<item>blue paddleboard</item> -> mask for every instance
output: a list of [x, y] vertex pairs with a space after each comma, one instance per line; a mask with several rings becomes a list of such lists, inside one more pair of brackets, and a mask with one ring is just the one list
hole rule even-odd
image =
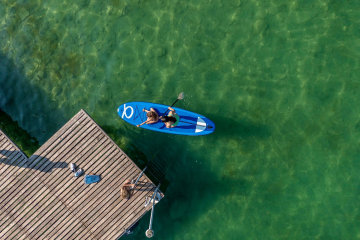
[[[215, 128], [215, 124], [209, 119], [199, 114], [195, 113], [185, 110], [179, 108], [173, 107], [179, 117], [179, 122], [176, 127], [170, 128], [166, 128], [164, 123], [162, 123], [160, 119], [157, 123], [149, 124], [144, 124], [139, 127], [146, 129], [167, 133], [173, 134], [188, 135], [196, 136], [201, 135], [205, 135], [214, 132]], [[128, 102], [118, 107], [117, 111], [119, 116], [124, 120], [129, 123], [136, 126], [147, 120], [146, 112], [142, 111], [143, 109], [150, 110], [151, 107], [155, 109], [161, 117], [168, 109], [168, 106], [160, 104], [151, 103], [145, 102]]]

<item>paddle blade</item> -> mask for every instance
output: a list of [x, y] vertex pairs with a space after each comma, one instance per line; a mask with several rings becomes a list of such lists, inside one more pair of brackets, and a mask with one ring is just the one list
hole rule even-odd
[[181, 100], [184, 98], [184, 93], [182, 92], [178, 95], [178, 99]]

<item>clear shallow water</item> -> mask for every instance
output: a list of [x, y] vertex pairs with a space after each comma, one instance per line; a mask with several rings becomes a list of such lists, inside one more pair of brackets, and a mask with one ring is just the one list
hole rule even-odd
[[[85, 109], [100, 125], [113, 132], [117, 141], [134, 146], [142, 151], [149, 160], [158, 162], [163, 165], [170, 183], [165, 198], [155, 210], [154, 227], [157, 239], [360, 239], [359, 179], [360, 161], [359, 141], [360, 127], [359, 112], [360, 66], [360, 1], [305, 1], [290, 3], [286, 1], [203, 1], [192, 2], [174, 1], [89, 1], [70, 1], [3, 1], [0, 7], [0, 107], [42, 143], [81, 108]], [[138, 129], [123, 122], [116, 116], [116, 109], [121, 103], [138, 100], [171, 104], [182, 90], [187, 96], [178, 106], [207, 116], [217, 124], [215, 134], [203, 137], [172, 136]], [[146, 216], [131, 239], [143, 239], [149, 216]]]

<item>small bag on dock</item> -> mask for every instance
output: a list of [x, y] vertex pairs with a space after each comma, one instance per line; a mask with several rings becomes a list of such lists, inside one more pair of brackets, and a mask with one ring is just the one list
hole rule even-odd
[[85, 175], [85, 183], [87, 184], [96, 183], [94, 182], [99, 182], [100, 180], [100, 175]]

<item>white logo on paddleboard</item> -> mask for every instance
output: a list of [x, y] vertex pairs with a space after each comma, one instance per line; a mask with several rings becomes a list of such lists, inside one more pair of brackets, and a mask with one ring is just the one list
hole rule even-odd
[[202, 118], [198, 117], [198, 118], [196, 126], [195, 133], [201, 132], [205, 130], [206, 128], [206, 123]]
[[[125, 103], [124, 106], [124, 110], [122, 116], [123, 119], [124, 117], [124, 116], [129, 119], [133, 116], [134, 110], [131, 106], [129, 106], [127, 107]], [[128, 117], [127, 110], [127, 108], [128, 110], [130, 108], [131, 109], [131, 113]]]

